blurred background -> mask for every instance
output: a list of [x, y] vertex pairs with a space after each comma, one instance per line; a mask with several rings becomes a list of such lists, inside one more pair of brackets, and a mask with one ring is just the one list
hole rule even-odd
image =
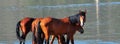
[[[25, 17], [34, 17], [32, 18], [41, 17], [45, 17], [49, 16], [57, 18], [62, 18], [73, 15], [78, 13], [80, 9], [83, 11], [86, 9], [87, 11], [86, 18], [86, 22], [84, 27], [85, 33], [83, 34], [81, 34], [77, 32], [74, 37], [75, 39], [75, 44], [81, 44], [79, 43], [84, 44], [120, 44], [120, 14], [120, 0], [98, 0], [98, 4], [96, 0], [0, 0], [0, 44], [19, 44], [19, 42], [16, 36], [16, 26], [17, 22]], [[31, 44], [32, 37], [32, 33], [31, 32], [27, 35], [26, 42], [27, 44]], [[57, 44], [57, 39], [56, 39], [54, 44]]]

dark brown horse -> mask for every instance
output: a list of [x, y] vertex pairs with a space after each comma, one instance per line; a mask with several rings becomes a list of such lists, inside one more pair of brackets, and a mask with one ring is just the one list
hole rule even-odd
[[67, 17], [62, 19], [58, 19], [49, 17], [47, 17], [41, 20], [40, 27], [41, 25], [42, 30], [45, 35], [45, 44], [49, 44], [49, 39], [50, 35], [56, 35], [54, 36], [66, 34], [67, 36], [67, 42], [65, 43], [69, 44], [69, 40], [71, 40], [71, 43], [74, 44], [74, 42], [73, 35], [74, 35], [76, 31], [78, 31], [82, 33], [84, 32], [83, 28], [81, 27], [83, 26], [86, 19], [85, 20], [86, 14], [85, 16], [86, 12], [82, 11], [79, 11], [79, 13], [75, 15]]
[[[39, 28], [35, 27], [39, 24], [37, 23], [43, 18], [34, 18], [26, 17], [24, 18], [17, 23], [16, 32], [17, 38], [19, 39], [20, 43], [21, 44], [25, 44], [25, 39], [28, 33], [31, 31], [33, 32], [33, 39], [32, 43], [35, 44], [39, 43], [38, 41], [37, 43], [37, 40], [41, 40], [40, 43], [42, 43], [41, 41], [44, 39], [38, 39], [36, 40], [35, 36], [36, 38], [35, 34], [36, 35], [35, 33], [37, 28], [38, 29], [41, 30], [41, 28]], [[20, 36], [20, 29], [22, 33], [22, 36]], [[43, 34], [41, 33], [43, 32], [39, 33], [39, 34]], [[41, 38], [40, 36], [39, 38]], [[38, 21], [38, 19], [39, 19], [39, 20]]]

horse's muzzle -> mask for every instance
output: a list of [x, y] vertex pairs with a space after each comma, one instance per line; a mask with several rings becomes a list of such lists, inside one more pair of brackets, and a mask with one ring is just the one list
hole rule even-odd
[[81, 31], [80, 29], [81, 34], [85, 33], [84, 32], [83, 28]]

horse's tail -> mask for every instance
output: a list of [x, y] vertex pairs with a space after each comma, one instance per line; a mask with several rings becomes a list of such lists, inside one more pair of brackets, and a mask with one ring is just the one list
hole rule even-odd
[[37, 34], [39, 38], [38, 37], [39, 42], [37, 43], [41, 42], [39, 43], [43, 43], [44, 39], [44, 35], [42, 29], [40, 25], [41, 21], [39, 21], [37, 25]]
[[21, 40], [20, 33], [20, 21], [19, 21], [16, 26], [16, 35], [19, 40]]
[[40, 24], [40, 22], [39, 20], [37, 27], [38, 34], [39, 33], [43, 32], [42, 31]]

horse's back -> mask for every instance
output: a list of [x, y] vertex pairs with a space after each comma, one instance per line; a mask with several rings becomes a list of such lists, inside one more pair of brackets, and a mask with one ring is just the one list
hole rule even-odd
[[26, 33], [30, 31], [31, 29], [32, 23], [34, 20], [34, 18], [26, 17], [22, 19], [20, 24], [21, 26], [21, 30]]
[[22, 19], [21, 22], [23, 24], [27, 24], [29, 21], [31, 23], [34, 19], [35, 18], [26, 17]]
[[44, 18], [35, 18], [33, 22], [32, 23], [32, 31], [34, 31], [34, 27], [35, 29], [38, 25], [38, 23]]
[[[64, 21], [60, 19], [49, 17], [44, 18], [41, 22], [41, 26], [44, 27], [49, 28], [47, 29], [51, 34], [55, 33], [55, 35], [61, 34], [66, 33], [67, 29], [66, 27], [68, 26], [68, 23], [64, 23]], [[43, 29], [43, 31], [44, 31], [44, 30]], [[46, 30], [45, 29], [45, 31], [46, 31]], [[61, 33], [61, 32], [62, 32], [63, 33]]]

